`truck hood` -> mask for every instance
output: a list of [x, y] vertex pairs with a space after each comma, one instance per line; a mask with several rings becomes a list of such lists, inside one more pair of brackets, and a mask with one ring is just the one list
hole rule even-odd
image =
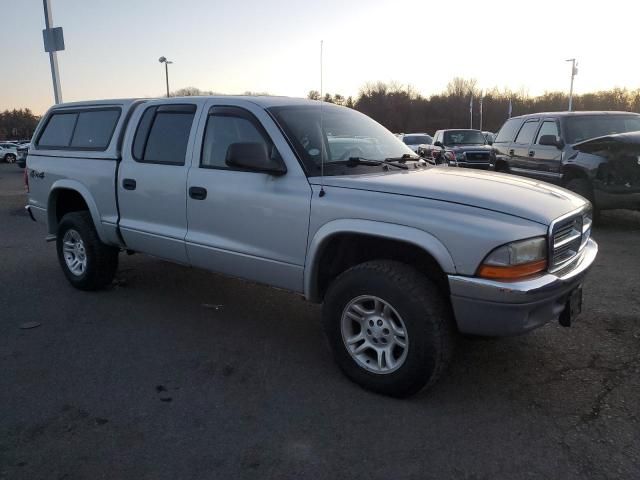
[[[458, 168], [433, 167], [422, 170], [411, 170], [396, 172], [388, 172], [359, 175], [329, 176], [324, 178], [324, 185], [416, 197], [466, 205], [511, 215], [547, 225], [553, 220], [584, 205], [588, 202], [581, 197], [565, 189], [541, 182], [507, 174]], [[320, 177], [310, 178], [311, 184], [320, 185]]]
[[454, 146], [446, 147], [447, 150], [456, 153], [460, 153], [470, 151], [485, 151], [490, 152], [493, 150], [492, 146], [484, 144], [479, 144], [475, 145]]

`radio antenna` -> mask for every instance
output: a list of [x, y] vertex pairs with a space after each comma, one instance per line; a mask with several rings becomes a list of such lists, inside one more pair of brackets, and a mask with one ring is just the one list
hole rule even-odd
[[320, 129], [321, 151], [321, 163], [320, 167], [321, 171], [321, 177], [319, 197], [323, 197], [325, 195], [324, 186], [324, 168], [325, 146], [324, 136], [323, 121], [323, 105], [324, 101], [323, 92], [323, 39], [320, 42]]

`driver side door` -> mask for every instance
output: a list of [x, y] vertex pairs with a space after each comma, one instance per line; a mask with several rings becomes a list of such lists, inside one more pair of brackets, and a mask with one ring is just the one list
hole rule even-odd
[[288, 145], [273, 122], [264, 111], [251, 111], [252, 107], [235, 105], [216, 100], [206, 106], [206, 117], [200, 122], [198, 136], [202, 140], [196, 150], [187, 180], [187, 224], [186, 247], [191, 264], [214, 271], [299, 292], [303, 290], [303, 276], [309, 223], [311, 188], [302, 170], [289, 164], [285, 174], [278, 175], [228, 166], [226, 160], [230, 145], [241, 143], [263, 143], [272, 156], [286, 164], [284, 156], [291, 153]]

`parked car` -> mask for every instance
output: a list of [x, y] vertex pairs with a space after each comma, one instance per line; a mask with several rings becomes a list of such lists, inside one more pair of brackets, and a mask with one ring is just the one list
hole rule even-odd
[[429, 147], [420, 147], [419, 154], [427, 159], [431, 164], [445, 164], [452, 166], [482, 169], [488, 170], [493, 167], [495, 158], [490, 144], [481, 131], [472, 129], [451, 129], [447, 130], [439, 130], [435, 132], [433, 145]]
[[16, 164], [21, 168], [25, 168], [26, 166], [26, 160], [28, 152], [30, 145], [29, 143], [24, 143], [17, 146], [16, 151], [16, 156], [17, 154]]
[[0, 158], [4, 161], [8, 163], [15, 163], [17, 156], [17, 145], [13, 143], [6, 142], [2, 142], [0, 145]]
[[[640, 130], [640, 115], [626, 112], [551, 112], [514, 117], [506, 122], [498, 133], [494, 143], [496, 154], [496, 170], [531, 177], [562, 186], [579, 194], [590, 200], [596, 211], [619, 208], [640, 208], [640, 203], [632, 185], [635, 180], [633, 169], [618, 169], [618, 165], [608, 165], [613, 157], [605, 150], [582, 154], [575, 144], [587, 145], [588, 150], [592, 144], [584, 142], [590, 139]], [[605, 143], [618, 149], [623, 140], [615, 139]], [[618, 173], [612, 177], [607, 176], [613, 169]], [[601, 145], [597, 142], [592, 145]]]
[[431, 145], [433, 140], [431, 136], [425, 133], [412, 133], [410, 134], [402, 134], [400, 138], [402, 142], [410, 148], [413, 152], [418, 153], [419, 148], [422, 146]]
[[[435, 383], [445, 370], [458, 332], [488, 336], [522, 334], [553, 320], [567, 326], [580, 313], [583, 281], [597, 254], [597, 245], [590, 237], [590, 205], [584, 198], [560, 188], [489, 172], [432, 168], [381, 125], [353, 109], [325, 104], [321, 119], [316, 101], [278, 97], [238, 97], [226, 96], [94, 101], [55, 105], [45, 114], [38, 125], [27, 162], [30, 193], [27, 208], [32, 218], [47, 226], [48, 240], [55, 241], [59, 264], [70, 285], [85, 291], [109, 286], [117, 269], [119, 251], [138, 252], [296, 292], [322, 305], [323, 326], [336, 361], [348, 377], [369, 390], [404, 397]], [[353, 142], [356, 138], [375, 145], [366, 158], [349, 155], [332, 156], [331, 144]]]

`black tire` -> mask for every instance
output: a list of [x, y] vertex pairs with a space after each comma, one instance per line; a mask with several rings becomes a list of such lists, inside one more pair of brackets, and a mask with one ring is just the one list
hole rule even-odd
[[570, 179], [563, 187], [585, 198], [591, 202], [593, 209], [593, 218], [594, 222], [599, 220], [600, 212], [596, 205], [592, 186], [589, 180], [585, 178], [578, 177]]
[[4, 158], [5, 162], [8, 163], [14, 163], [16, 160], [16, 156], [13, 154], [6, 154]]
[[[407, 397], [435, 384], [446, 369], [451, 358], [455, 341], [455, 330], [450, 307], [443, 294], [435, 283], [415, 269], [403, 263], [385, 260], [367, 262], [351, 268], [343, 273], [331, 284], [325, 297], [322, 313], [324, 328], [335, 359], [342, 371], [353, 381], [368, 390], [395, 397]], [[374, 373], [359, 365], [348, 350], [342, 337], [341, 323], [344, 310], [351, 300], [363, 295], [370, 295], [378, 297], [391, 305], [403, 319], [408, 336], [406, 359], [398, 369], [389, 373]]]
[[499, 162], [497, 162], [494, 168], [495, 171], [498, 172], [505, 173], [509, 173], [509, 169], [507, 164], [505, 162], [501, 161]]
[[[118, 249], [104, 244], [100, 240], [95, 229], [90, 213], [85, 211], [67, 213], [62, 219], [58, 227], [57, 238], [57, 254], [60, 265], [68, 281], [76, 288], [89, 291], [104, 288], [112, 282], [118, 266]], [[82, 240], [86, 257], [86, 267], [82, 274], [74, 274], [68, 266], [63, 253], [63, 240], [66, 233], [71, 230], [77, 232]]]

